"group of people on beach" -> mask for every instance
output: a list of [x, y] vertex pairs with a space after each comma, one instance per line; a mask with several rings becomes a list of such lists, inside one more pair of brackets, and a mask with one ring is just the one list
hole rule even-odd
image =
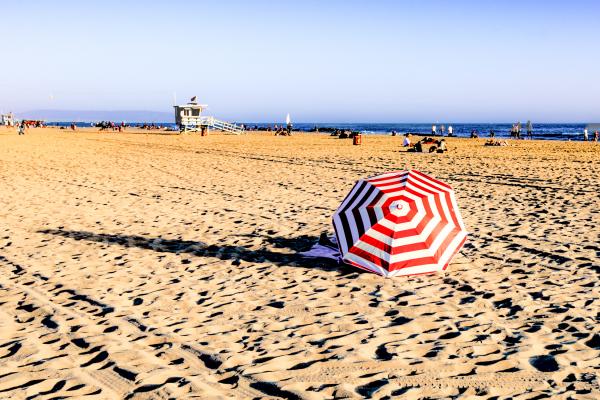
[[163, 125], [159, 124], [158, 125], [153, 123], [149, 124], [145, 123], [138, 127], [145, 130], [161, 130], [164, 128]]
[[407, 147], [407, 151], [412, 152], [424, 152], [423, 145], [430, 145], [428, 152], [431, 153], [443, 153], [448, 151], [445, 139], [441, 139], [437, 140], [433, 138], [427, 137], [420, 140], [413, 144], [411, 142], [411, 136], [408, 132], [403, 139], [403, 147]]
[[17, 122], [13, 125], [16, 126], [18, 135], [25, 135], [26, 130], [33, 127], [36, 128], [43, 128], [44, 126], [44, 122], [39, 120], [21, 120], [20, 122], [16, 121]]
[[505, 140], [501, 141], [491, 138], [485, 142], [484, 145], [485, 146], [507, 146], [509, 145], [507, 141]]
[[256, 125], [252, 126], [248, 126], [244, 124], [239, 125], [244, 131], [259, 131], [274, 132], [275, 136], [291, 136], [294, 124], [290, 123], [285, 125], [274, 124], [273, 126], [260, 126]]
[[16, 121], [15, 122], [14, 124], [10, 125], [16, 127], [18, 135], [25, 135], [27, 129], [28, 129], [32, 127], [39, 128], [43, 128], [44, 126], [44, 122], [39, 120], [21, 120], [20, 122]]
[[[521, 122], [517, 122], [517, 123], [512, 125], [510, 132], [510, 137], [516, 139], [522, 139], [522, 127]], [[526, 125], [527, 125], [527, 138], [532, 140], [533, 136], [533, 127], [530, 121], [528, 121]]]
[[[522, 131], [522, 125], [520, 121], [515, 124], [513, 124], [510, 130], [510, 137], [516, 139], [522, 139], [524, 138], [521, 133]], [[526, 125], [527, 127], [527, 138], [532, 139], [533, 137], [533, 126], [529, 120]], [[478, 129], [472, 129], [470, 134], [470, 138], [478, 138], [480, 137]], [[438, 130], [437, 125], [433, 124], [431, 129], [431, 133], [434, 137], [438, 135]], [[449, 125], [447, 130], [448, 134], [447, 136], [451, 137], [455, 136], [453, 126]], [[439, 134], [444, 137], [446, 130], [445, 125], [441, 125], [439, 130]], [[493, 128], [490, 128], [489, 133], [490, 138], [495, 138], [495, 132]], [[392, 135], [395, 136], [394, 131], [392, 131]]]
[[124, 121], [119, 124], [111, 121], [102, 121], [91, 125], [97, 127], [100, 131], [109, 130], [117, 131], [121, 132], [125, 129], [126, 125]]
[[27, 128], [33, 127], [40, 128], [44, 127], [44, 121], [38, 120], [22, 120], [20, 124], [25, 126]]
[[283, 125], [276, 125], [274, 126], [275, 136], [291, 136], [293, 127], [292, 123], [290, 121], [285, 127], [285, 129]]
[[[449, 138], [450, 137], [454, 136], [454, 133], [452, 125], [449, 125], [447, 130], [448, 134]], [[435, 136], [437, 135], [437, 125], [434, 124], [432, 125], [431, 134]], [[446, 129], [445, 125], [442, 124], [440, 127], [440, 132], [441, 136], [444, 136], [446, 131]]]
[[352, 139], [356, 136], [360, 134], [360, 132], [356, 131], [347, 130], [335, 129], [331, 134], [330, 136], [335, 136], [339, 138], [340, 139]]

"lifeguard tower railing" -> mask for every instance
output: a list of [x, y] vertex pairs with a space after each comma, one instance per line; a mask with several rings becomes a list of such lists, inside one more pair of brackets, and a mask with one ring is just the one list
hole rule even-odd
[[244, 133], [244, 128], [238, 125], [217, 119], [211, 116], [196, 116], [190, 117], [183, 116], [181, 119], [181, 123], [180, 127], [181, 131], [196, 131], [200, 129], [204, 126], [210, 128], [221, 130], [225, 132], [238, 135]]

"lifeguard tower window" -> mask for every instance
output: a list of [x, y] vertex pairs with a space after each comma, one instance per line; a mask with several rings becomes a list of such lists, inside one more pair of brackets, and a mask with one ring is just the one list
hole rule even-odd
[[189, 109], [184, 109], [183, 111], [183, 115], [186, 116], [190, 116], [190, 114], [191, 110]]
[[191, 110], [192, 112], [192, 116], [199, 116], [200, 114], [200, 110], [198, 109], [193, 109]]

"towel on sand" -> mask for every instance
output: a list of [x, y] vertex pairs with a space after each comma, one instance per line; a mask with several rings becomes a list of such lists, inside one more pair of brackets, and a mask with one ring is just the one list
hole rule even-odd
[[318, 242], [316, 243], [307, 251], [298, 254], [302, 256], [308, 258], [325, 258], [333, 260], [339, 263], [342, 263], [342, 259], [337, 243], [335, 236], [331, 235], [327, 235], [327, 233], [322, 233], [320, 237]]

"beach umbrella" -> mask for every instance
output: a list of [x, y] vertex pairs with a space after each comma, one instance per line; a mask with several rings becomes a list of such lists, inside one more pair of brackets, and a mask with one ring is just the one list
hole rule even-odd
[[343, 261], [359, 268], [385, 276], [413, 275], [437, 272], [445, 269], [453, 257], [463, 246], [467, 235], [452, 188], [447, 184], [415, 170], [392, 172], [358, 181], [332, 217], [338, 244]]

